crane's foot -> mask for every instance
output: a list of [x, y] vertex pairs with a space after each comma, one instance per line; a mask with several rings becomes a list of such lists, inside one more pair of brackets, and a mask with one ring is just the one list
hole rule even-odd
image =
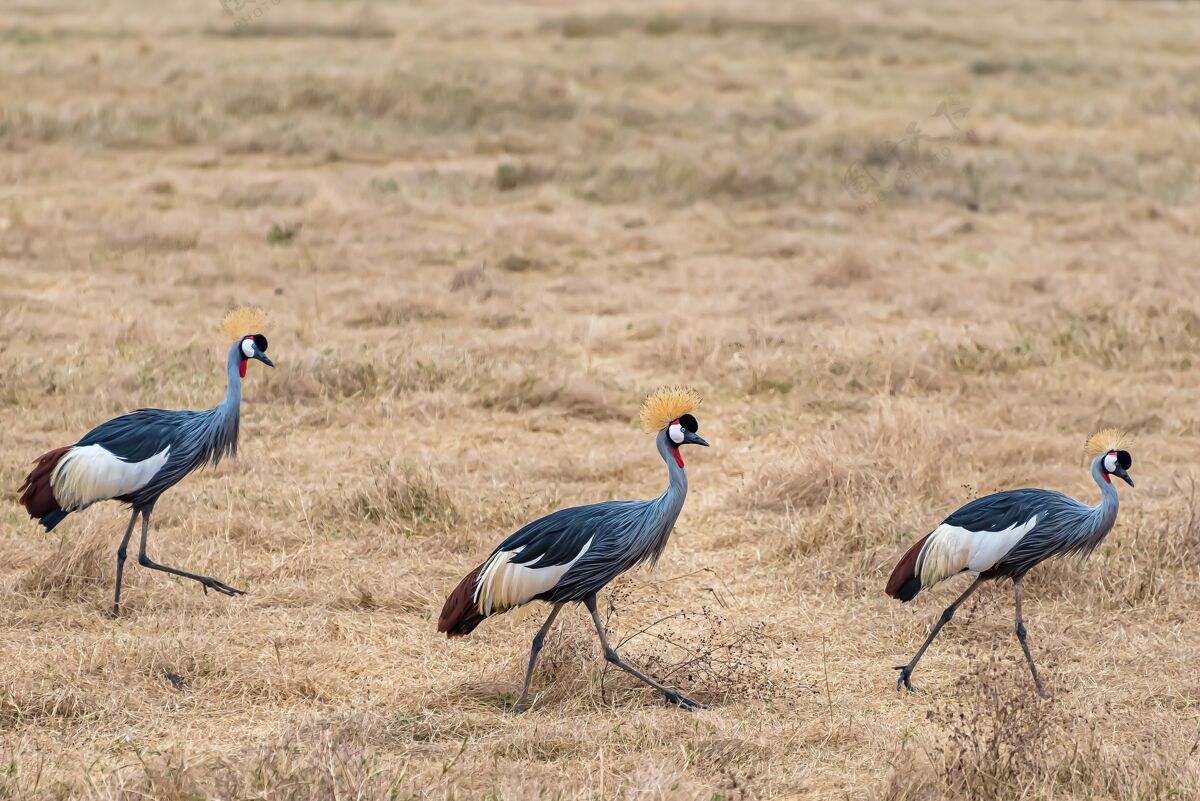
[[213, 590], [231, 597], [247, 594], [243, 590], [237, 589], [211, 577], [201, 577], [199, 580], [206, 595], [209, 589]]
[[669, 691], [664, 693], [664, 700], [667, 705], [675, 705], [690, 711], [693, 710], [701, 710], [706, 708], [704, 705], [679, 693]]
[[893, 668], [901, 672], [897, 680], [896, 689], [898, 693], [906, 689], [910, 693], [915, 693], [916, 691], [911, 682], [911, 674], [913, 669], [911, 665], [904, 665]]

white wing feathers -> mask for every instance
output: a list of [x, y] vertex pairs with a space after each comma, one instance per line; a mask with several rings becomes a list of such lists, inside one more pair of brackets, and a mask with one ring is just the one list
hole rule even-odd
[[553, 588], [573, 565], [588, 552], [593, 540], [589, 539], [581, 550], [570, 562], [559, 565], [535, 567], [541, 556], [527, 564], [513, 564], [511, 559], [522, 551], [524, 546], [511, 551], [499, 551], [490, 558], [480, 573], [474, 597], [481, 613], [486, 616], [519, 606], [531, 600], [536, 596]]
[[915, 570], [921, 581], [921, 588], [927, 588], [944, 579], [965, 571], [978, 574], [986, 571], [999, 562], [1037, 524], [1038, 516], [1034, 515], [1027, 521], [999, 531], [971, 531], [964, 528], [943, 523], [929, 535], [918, 557]]
[[168, 460], [170, 447], [141, 462], [127, 462], [98, 444], [73, 447], [61, 458], [51, 474], [50, 481], [55, 500], [64, 511], [78, 511], [99, 501], [112, 499], [135, 492], [146, 485]]

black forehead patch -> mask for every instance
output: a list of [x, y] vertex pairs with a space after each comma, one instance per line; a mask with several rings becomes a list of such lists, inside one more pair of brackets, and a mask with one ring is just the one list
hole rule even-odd
[[1132, 459], [1130, 453], [1127, 451], [1122, 450], [1116, 452], [1118, 465], [1127, 470], [1132, 466]]
[[261, 334], [255, 334], [251, 337], [259, 351], [264, 352], [267, 350], [268, 342], [265, 336]]
[[680, 426], [691, 433], [698, 433], [698, 423], [695, 417], [690, 414], [684, 414], [679, 419]]

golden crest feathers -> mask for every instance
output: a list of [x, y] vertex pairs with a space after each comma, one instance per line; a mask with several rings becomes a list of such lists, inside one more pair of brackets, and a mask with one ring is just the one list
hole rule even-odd
[[221, 327], [222, 334], [226, 340], [232, 342], [248, 335], [262, 333], [269, 325], [268, 315], [261, 307], [237, 307], [230, 311], [223, 320]]
[[1086, 453], [1089, 460], [1113, 450], [1127, 450], [1133, 445], [1133, 437], [1123, 430], [1112, 428], [1097, 431], [1088, 437], [1086, 444]]
[[649, 433], [656, 433], [681, 416], [692, 412], [700, 405], [702, 398], [696, 390], [681, 386], [663, 386], [646, 397], [641, 406], [640, 417], [643, 428]]

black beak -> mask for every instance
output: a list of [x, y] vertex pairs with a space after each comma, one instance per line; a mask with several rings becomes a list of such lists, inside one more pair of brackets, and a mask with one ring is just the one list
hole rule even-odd
[[260, 351], [256, 347], [254, 358], [262, 362], [268, 366], [273, 367], [275, 366], [271, 359], [264, 353]]
[[1113, 474], [1125, 481], [1129, 486], [1134, 487], [1134, 483], [1125, 468], [1118, 466], [1113, 472]]
[[684, 432], [684, 439], [682, 444], [692, 444], [709, 447], [709, 443], [698, 435], [685, 429]]

